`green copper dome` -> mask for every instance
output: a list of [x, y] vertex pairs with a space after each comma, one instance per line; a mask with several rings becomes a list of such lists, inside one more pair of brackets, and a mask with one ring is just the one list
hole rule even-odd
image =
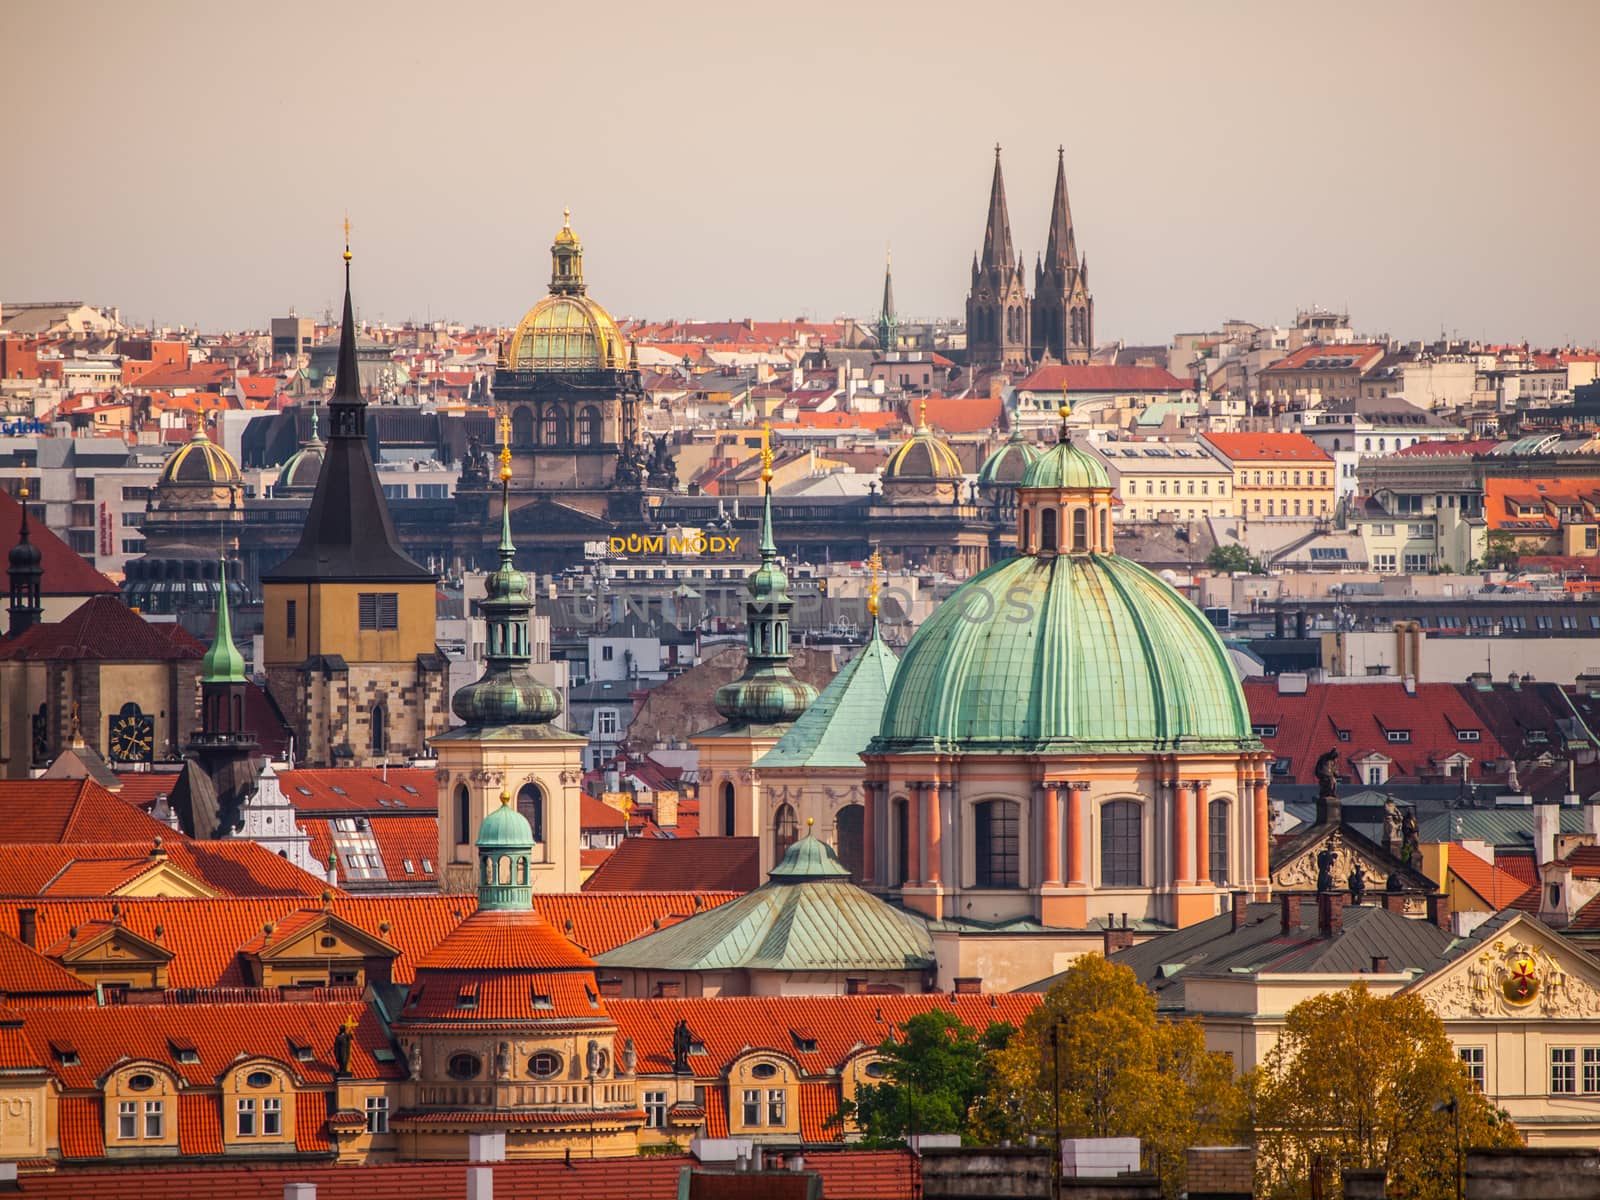
[[[900, 660], [870, 754], [947, 749], [983, 753], [1257, 749], [1240, 684], [1220, 639], [1200, 612], [1159, 578], [1132, 562], [1113, 555], [1021, 555], [1003, 559], [957, 589], [918, 630]], [[1034, 467], [1073, 455], [1059, 446]]]
[[1074, 444], [1069, 438], [1060, 442], [1029, 465], [1018, 485], [1023, 488], [1050, 489], [1110, 489], [1111, 482], [1104, 465], [1097, 459]]
[[534, 836], [530, 822], [507, 800], [503, 798], [499, 806], [487, 815], [480, 826], [476, 844], [480, 850], [492, 850], [507, 851], [519, 850], [531, 852], [534, 842]]
[[1039, 448], [1022, 437], [1020, 428], [1015, 428], [1008, 439], [984, 460], [977, 475], [977, 484], [981, 488], [1018, 484], [1029, 466], [1041, 457]]
[[202, 659], [200, 680], [207, 683], [241, 683], [245, 681], [244, 661], [233, 640], [227, 597], [228, 588], [227, 567], [224, 561], [220, 564], [217, 619], [213, 641]]

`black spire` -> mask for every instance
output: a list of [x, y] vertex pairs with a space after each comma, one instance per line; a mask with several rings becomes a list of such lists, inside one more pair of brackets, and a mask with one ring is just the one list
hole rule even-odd
[[344, 252], [346, 279], [342, 327], [334, 391], [329, 403], [330, 431], [324, 462], [298, 546], [286, 560], [264, 575], [264, 581], [285, 582], [355, 580], [403, 582], [431, 581], [436, 577], [408, 556], [401, 548], [366, 438], [366, 404], [361, 394], [350, 278], [350, 254], [348, 243]]
[[1009, 225], [1000, 156], [1000, 145], [995, 146], [995, 162], [991, 188], [991, 194], [981, 262], [984, 267], [997, 267], [1002, 270], [1008, 270], [1013, 260], [1013, 247]]
[[42, 620], [42, 554], [38, 547], [31, 543], [27, 509], [28, 492], [25, 485], [19, 498], [21, 513], [18, 543], [9, 550], [7, 571], [10, 593], [9, 618], [9, 634], [15, 637]]
[[1045, 262], [1059, 274], [1065, 274], [1076, 269], [1079, 265], [1064, 169], [1064, 147], [1058, 149], [1058, 167], [1045, 255]]

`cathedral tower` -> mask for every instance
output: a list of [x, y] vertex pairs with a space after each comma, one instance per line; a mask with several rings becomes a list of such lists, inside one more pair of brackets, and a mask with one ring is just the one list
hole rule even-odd
[[877, 333], [880, 353], [886, 354], [898, 350], [898, 318], [895, 310], [891, 266], [888, 252], [886, 252], [885, 275], [882, 304], [877, 326]]
[[271, 690], [295, 733], [296, 753], [308, 765], [373, 765], [425, 753], [429, 738], [446, 727], [445, 701], [448, 663], [435, 645], [435, 575], [409, 557], [401, 548], [367, 443], [366, 405], [360, 390], [348, 247], [345, 251], [346, 286], [335, 388], [329, 404], [330, 437], [299, 545], [285, 560], [263, 575], [264, 665]]
[[967, 309], [967, 334], [968, 362], [975, 368], [1023, 368], [1029, 364], [1031, 320], [1023, 262], [1019, 254], [1014, 257], [1000, 158], [1000, 148], [997, 144], [989, 207], [981, 257], [974, 257]]
[[1047, 358], [1058, 363], [1087, 363], [1093, 349], [1093, 300], [1088, 290], [1086, 263], [1078, 256], [1065, 176], [1063, 147], [1058, 152], [1058, 166], [1045, 254], [1036, 268], [1035, 289], [1032, 311], [1032, 354], [1035, 360]]
[[531, 834], [531, 849], [522, 883], [539, 892], [574, 892], [580, 885], [580, 787], [584, 739], [552, 724], [563, 708], [561, 695], [529, 674], [532, 653], [529, 629], [532, 600], [528, 577], [516, 568], [510, 523], [509, 486], [512, 475], [510, 419], [502, 417], [500, 469], [502, 508], [498, 568], [486, 578], [484, 602], [486, 665], [482, 678], [457, 692], [451, 706], [464, 725], [433, 738], [438, 763], [440, 887], [447, 892], [473, 889], [473, 845], [500, 807], [498, 796], [515, 797], [516, 808]]

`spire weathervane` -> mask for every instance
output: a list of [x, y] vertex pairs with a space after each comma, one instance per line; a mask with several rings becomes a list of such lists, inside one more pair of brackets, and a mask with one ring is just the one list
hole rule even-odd
[[770, 422], [762, 426], [762, 443], [760, 455], [761, 461], [761, 481], [770, 489], [770, 485], [773, 475], [772, 466], [774, 454], [770, 444]]
[[350, 245], [350, 231], [351, 227], [348, 215], [348, 211], [346, 211], [343, 223], [344, 243], [343, 258], [347, 265], [351, 260], [352, 256]]
[[875, 623], [879, 613], [879, 574], [882, 569], [882, 559], [878, 548], [874, 546], [872, 553], [867, 561], [869, 576], [867, 605], [868, 611]]
[[1060, 405], [1058, 410], [1061, 421], [1060, 437], [1063, 441], [1071, 439], [1067, 423], [1071, 413], [1071, 407], [1067, 381], [1063, 379]]
[[509, 444], [511, 433], [511, 420], [508, 414], [502, 413], [498, 423], [498, 429], [502, 446], [499, 454], [500, 468], [500, 478], [503, 484], [508, 484], [511, 477], [511, 455]]

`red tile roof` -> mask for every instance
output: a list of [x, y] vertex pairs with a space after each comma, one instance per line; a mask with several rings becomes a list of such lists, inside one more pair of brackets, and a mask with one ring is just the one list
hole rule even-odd
[[593, 970], [595, 963], [535, 910], [531, 911], [479, 911], [461, 923], [415, 965], [417, 971], [461, 971], [520, 970], [537, 967]]
[[[99, 594], [116, 595], [117, 586], [73, 550], [41, 521], [30, 519], [30, 541], [40, 550], [42, 574], [40, 581], [41, 593], [45, 596], [89, 596]], [[21, 519], [21, 503], [7, 492], [0, 490], [0, 542], [7, 550], [16, 543]], [[10, 582], [5, 572], [0, 572], [0, 596], [10, 596]]]
[[58, 1102], [58, 1135], [61, 1154], [66, 1158], [102, 1157], [104, 1153], [104, 1136], [101, 1098], [97, 1097], [72, 1097], [61, 1097]]
[[1494, 439], [1478, 439], [1467, 441], [1425, 441], [1416, 443], [1391, 453], [1390, 457], [1402, 456], [1413, 457], [1468, 457], [1478, 454], [1486, 453], [1499, 443]]
[[838, 1119], [840, 1095], [837, 1083], [833, 1081], [804, 1081], [799, 1084], [798, 1108], [801, 1138], [804, 1143], [838, 1142], [843, 1140], [843, 1125]]
[[777, 1050], [795, 1061], [804, 1075], [821, 1078], [865, 1047], [874, 1047], [912, 1016], [937, 1009], [949, 1011], [980, 1032], [996, 1021], [1020, 1026], [1041, 998], [1031, 993], [964, 995], [726, 997], [668, 1000], [609, 999], [606, 1007], [618, 1026], [619, 1038], [634, 1037], [640, 1073], [662, 1073], [671, 1070], [673, 1029], [681, 1017], [706, 1051], [689, 1055], [689, 1066], [698, 1079], [720, 1078], [734, 1061], [754, 1048]]
[[[14, 896], [100, 896], [156, 865], [154, 840], [110, 842], [76, 842], [60, 845], [0, 844], [0, 889]], [[173, 868], [215, 890], [231, 896], [319, 896], [328, 886], [324, 880], [305, 872], [263, 846], [248, 840], [191, 841], [164, 827], [161, 851]]]
[[174, 838], [173, 831], [90, 779], [24, 780], [0, 780], [0, 834], [5, 844], [127, 841], [142, 840], [147, 853], [155, 837]]
[[630, 819], [619, 810], [604, 802], [583, 792], [580, 796], [580, 826], [582, 830], [600, 829], [611, 830], [627, 828]]
[[[988, 431], [999, 427], [1004, 402], [1001, 397], [944, 398], [931, 396], [926, 398], [926, 420], [931, 427], [946, 434], [957, 434]], [[921, 401], [916, 401], [920, 412]]]
[[0, 993], [13, 1003], [19, 998], [51, 998], [53, 1002], [69, 1003], [75, 1000], [87, 1001], [95, 993], [93, 988], [37, 950], [8, 935], [0, 934]]
[[[209, 899], [35, 900], [0, 902], [0, 932], [16, 937], [19, 907], [35, 908], [39, 944], [47, 946], [67, 937], [69, 928], [112, 920], [114, 902], [125, 926], [136, 935], [155, 942], [155, 927], [162, 927], [161, 944], [176, 954], [168, 966], [168, 984], [175, 988], [241, 987], [247, 982], [238, 954], [269, 922], [279, 927], [307, 908], [321, 909], [320, 903], [300, 898], [249, 897]], [[653, 931], [657, 922], [717, 906], [735, 897], [734, 892], [586, 893], [535, 896], [534, 904], [551, 926], [563, 932], [591, 956]], [[412, 980], [416, 963], [434, 949], [477, 905], [471, 895], [425, 895], [355, 896], [339, 893], [330, 901], [333, 914], [395, 947], [400, 952], [391, 969], [394, 982], [404, 984]]]
[[302, 1091], [295, 1094], [295, 1135], [296, 1149], [301, 1153], [323, 1153], [331, 1151], [332, 1145], [328, 1132], [328, 1095], [324, 1092]]
[[[1290, 764], [1288, 772], [1273, 775], [1278, 781], [1313, 784], [1315, 760], [1330, 747], [1340, 750], [1339, 770], [1346, 779], [1358, 777], [1354, 761], [1375, 750], [1392, 760], [1390, 779], [1441, 777], [1444, 759], [1465, 753], [1476, 764], [1472, 774], [1482, 775], [1481, 763], [1506, 758], [1506, 751], [1454, 684], [1417, 684], [1413, 695], [1398, 681], [1309, 684], [1304, 694], [1280, 694], [1276, 680], [1246, 680], [1243, 686], [1253, 725], [1276, 727], [1276, 734], [1262, 738], [1267, 751]], [[1477, 731], [1478, 740], [1463, 742], [1457, 734], [1461, 730]], [[1389, 735], [1403, 732], [1409, 740], [1392, 742]]]
[[1355, 367], [1362, 371], [1381, 361], [1387, 351], [1387, 346], [1369, 343], [1333, 344], [1314, 343], [1302, 347], [1267, 368], [1268, 372], [1280, 372], [1304, 370], [1321, 370], [1350, 369], [1308, 365], [1315, 359], [1353, 358]]
[[[403, 883], [421, 883], [435, 879], [437, 874], [438, 834], [437, 817], [431, 813], [425, 816], [403, 816], [387, 813], [380, 817], [374, 816], [370, 823], [370, 833], [377, 846], [388, 880]], [[332, 817], [314, 817], [301, 820], [299, 824], [311, 841], [312, 856], [318, 864], [325, 864], [335, 845]], [[340, 879], [344, 879], [351, 869], [342, 857], [339, 864]]]
[[704, 1089], [705, 1105], [705, 1120], [706, 1136], [712, 1138], [724, 1138], [728, 1136], [729, 1125], [725, 1094], [722, 1088], [717, 1086], [711, 1086]]
[[201, 1094], [190, 1090], [179, 1093], [177, 1130], [180, 1150], [185, 1157], [223, 1154], [221, 1097], [215, 1094]]
[[1150, 393], [1184, 391], [1194, 386], [1192, 381], [1177, 377], [1162, 368], [1143, 366], [1119, 366], [1099, 364], [1071, 364], [1040, 367], [1017, 385], [1018, 390], [1041, 392], [1061, 392], [1064, 383], [1068, 392]]
[[0, 640], [0, 660], [27, 661], [66, 660], [90, 660], [128, 662], [199, 660], [207, 648], [175, 622], [154, 623], [133, 612], [115, 595], [94, 595], [62, 621], [33, 626], [17, 637]]
[[583, 884], [584, 892], [664, 890], [686, 891], [701, 888], [747, 892], [759, 886], [759, 839], [752, 837], [696, 837], [679, 839], [627, 838]]
[[1230, 462], [1298, 462], [1302, 461], [1332, 463], [1332, 458], [1307, 437], [1299, 433], [1220, 433], [1208, 432], [1201, 435]]
[[1450, 848], [1448, 856], [1448, 868], [1494, 912], [1515, 904], [1529, 889], [1529, 885], [1507, 871], [1475, 855], [1462, 846], [1457, 845]]
[[432, 770], [417, 768], [350, 768], [332, 770], [298, 769], [279, 772], [278, 777], [281, 789], [302, 816], [319, 812], [344, 813], [437, 812], [437, 784]]

